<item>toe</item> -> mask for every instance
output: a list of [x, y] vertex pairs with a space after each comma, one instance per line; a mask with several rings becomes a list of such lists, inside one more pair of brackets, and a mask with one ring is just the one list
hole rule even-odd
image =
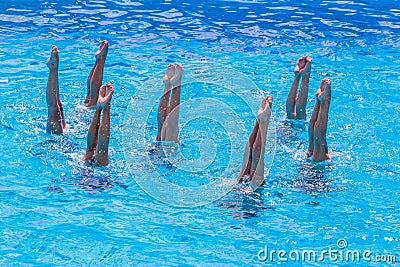
[[265, 109], [267, 103], [267, 99], [265, 98], [264, 98], [261, 103], [260, 105], [260, 109], [263, 110]]
[[183, 67], [181, 63], [175, 63], [175, 65], [177, 69], [177, 70], [182, 71], [183, 71]]
[[106, 85], [102, 85], [100, 88], [99, 92], [99, 96], [102, 97], [104, 97], [106, 94]]
[[273, 100], [272, 96], [267, 96], [266, 101], [271, 108], [272, 105], [272, 100]]

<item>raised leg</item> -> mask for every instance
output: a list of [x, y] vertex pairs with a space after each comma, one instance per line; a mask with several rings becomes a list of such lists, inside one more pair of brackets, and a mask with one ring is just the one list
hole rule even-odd
[[308, 95], [308, 89], [311, 70], [311, 65], [312, 59], [308, 56], [301, 58], [302, 62], [305, 66], [299, 70], [300, 76], [302, 77], [302, 81], [300, 86], [300, 90], [296, 101], [296, 119], [303, 120], [307, 119], [306, 118], [306, 107]]
[[257, 119], [259, 124], [259, 128], [255, 142], [253, 146], [252, 157], [252, 164], [250, 172], [250, 180], [252, 187], [256, 187], [260, 186], [264, 184], [264, 159], [266, 143], [267, 131], [271, 114], [272, 102], [272, 97], [268, 96], [262, 103], [258, 112]]
[[243, 161], [242, 168], [238, 176], [237, 181], [239, 183], [243, 182], [243, 176], [248, 175], [250, 175], [250, 171], [252, 164], [252, 154], [253, 148], [257, 135], [259, 129], [259, 125], [257, 119], [256, 121], [251, 132], [247, 143], [246, 144], [245, 152], [244, 153], [244, 157]]
[[172, 87], [170, 80], [174, 75], [175, 71], [175, 65], [173, 64], [169, 64], [166, 70], [166, 73], [163, 79], [164, 87], [164, 89], [158, 108], [157, 118], [158, 122], [158, 131], [156, 139], [157, 141], [161, 141], [161, 138], [164, 125], [168, 112], [169, 101]]
[[251, 184], [255, 186], [259, 186], [263, 184], [264, 180], [264, 157], [268, 125], [271, 114], [272, 101], [272, 97], [268, 96], [267, 98], [262, 101], [259, 111], [258, 110], [257, 120], [250, 135], [246, 146], [242, 168], [237, 179], [238, 184], [239, 183], [243, 182], [243, 175], [249, 175]]
[[84, 102], [85, 106], [90, 100], [90, 95], [91, 81], [94, 71], [96, 68], [97, 64], [97, 60], [96, 60], [89, 74], [87, 81], [87, 94], [85, 99]]
[[329, 79], [326, 78], [321, 81], [320, 89], [317, 92], [317, 97], [320, 103], [320, 106], [318, 116], [314, 126], [314, 150], [312, 156], [313, 161], [320, 162], [329, 159], [328, 149], [326, 140], [326, 136], [328, 119], [328, 113], [330, 104], [331, 94], [331, 83]]
[[287, 98], [286, 105], [287, 118], [290, 119], [295, 119], [296, 117], [296, 108], [295, 110], [296, 102], [296, 97], [299, 83], [300, 79], [300, 75], [296, 73], [295, 72], [295, 76]]
[[170, 104], [168, 108], [167, 123], [165, 141], [171, 141], [179, 143], [178, 136], [178, 128], [179, 112], [180, 98], [181, 82], [183, 71], [183, 67], [180, 63], [176, 63], [175, 66], [176, 70], [175, 74], [170, 81], [173, 88], [172, 91], [172, 95]]
[[110, 136], [110, 102], [114, 91], [114, 87], [109, 83], [105, 84], [107, 85], [101, 87], [100, 92], [99, 98], [97, 106], [103, 110], [103, 112], [98, 134], [98, 140], [97, 147], [95, 153], [95, 165], [100, 166], [105, 166], [109, 164], [108, 153], [109, 142]]
[[252, 147], [251, 158], [250, 170], [249, 175], [250, 175], [250, 179], [253, 177], [259, 163], [263, 165], [263, 162], [260, 162], [262, 148], [262, 138], [261, 133], [263, 129], [261, 129], [261, 125], [260, 125], [256, 135], [256, 138]]
[[[305, 119], [305, 109], [307, 100], [308, 92], [308, 86], [311, 68], [311, 63], [312, 59], [307, 56], [302, 56], [298, 61], [294, 70], [295, 76], [287, 98], [286, 105], [287, 118], [292, 119]], [[300, 79], [302, 79], [301, 87], [298, 96], [297, 95]]]
[[309, 141], [309, 145], [308, 150], [306, 154], [307, 159], [308, 158], [312, 156], [314, 149], [314, 129], [315, 123], [317, 120], [320, 107], [320, 103], [317, 99], [317, 101], [314, 107], [310, 120], [308, 129]]
[[93, 164], [94, 160], [95, 150], [97, 146], [98, 140], [98, 133], [100, 125], [100, 121], [101, 111], [103, 111], [99, 108], [96, 108], [95, 112], [90, 125], [89, 128], [87, 138], [87, 148], [85, 156], [84, 155], [83, 161], [88, 164]]
[[92, 70], [91, 74], [89, 74], [90, 79], [89, 83], [90, 89], [90, 95], [89, 100], [86, 104], [86, 106], [91, 107], [95, 106], [97, 103], [99, 92], [102, 82], [105, 62], [108, 51], [108, 42], [104, 40], [101, 44], [98, 50], [95, 55], [96, 59], [96, 62], [93, 69]]
[[[64, 129], [66, 127], [66, 123], [65, 120], [63, 107], [60, 99], [59, 94], [58, 95], [58, 104], [60, 112], [61, 124]], [[58, 89], [57, 91], [59, 91]]]
[[60, 110], [61, 122], [63, 128], [67, 127], [66, 126], [65, 118], [64, 116], [64, 112], [60, 97], [59, 88], [59, 84], [57, 81], [57, 102]]
[[47, 84], [46, 93], [46, 98], [48, 109], [48, 119], [46, 129], [48, 133], [57, 134], [62, 134], [65, 122], [64, 121], [62, 106], [59, 96], [58, 73], [59, 60], [58, 49], [54, 44], [52, 47], [51, 56], [47, 59], [46, 64], [50, 70]]
[[88, 133], [87, 142], [87, 148], [86, 153], [83, 159], [87, 164], [94, 164], [98, 166], [104, 166], [109, 164], [108, 155], [108, 149], [110, 134], [110, 103], [111, 99], [114, 89], [111, 84], [107, 83], [107, 84], [102, 86], [99, 91], [99, 96], [95, 112], [90, 125]]

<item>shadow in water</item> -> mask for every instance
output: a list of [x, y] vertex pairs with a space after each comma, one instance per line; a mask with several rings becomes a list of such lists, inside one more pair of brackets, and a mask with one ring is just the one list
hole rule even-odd
[[[254, 192], [250, 189], [249, 185], [243, 185], [237, 186], [225, 197], [218, 201], [214, 202], [217, 206], [223, 209], [231, 211], [230, 215], [232, 216], [233, 220], [249, 219], [254, 218], [260, 217], [265, 210], [274, 210], [274, 208], [266, 204], [264, 201], [265, 188], [261, 187]], [[272, 197], [282, 197], [278, 194], [276, 194]]]
[[64, 193], [63, 185], [67, 184], [76, 186], [80, 189], [92, 194], [98, 193], [112, 188], [116, 185], [124, 189], [128, 187], [124, 182], [127, 178], [129, 174], [119, 171], [120, 166], [113, 166], [101, 167], [87, 166], [82, 163], [81, 149], [79, 148], [78, 144], [66, 136], [51, 136], [50, 138], [27, 148], [27, 153], [33, 157], [40, 159], [40, 164], [50, 167], [53, 175], [48, 188], [49, 192]]
[[124, 181], [129, 177], [127, 173], [114, 174], [115, 172], [109, 166], [107, 167], [79, 166], [75, 166], [72, 170], [70, 176], [64, 174], [58, 179], [52, 179], [52, 185], [48, 187], [48, 191], [52, 192], [61, 193], [65, 191], [58, 184], [67, 184], [75, 186], [84, 191], [90, 194], [96, 194], [113, 188], [117, 186], [127, 191], [128, 186]]
[[315, 164], [310, 162], [302, 162], [297, 170], [297, 176], [293, 183], [293, 187], [304, 191], [310, 194], [317, 194], [333, 192], [340, 189], [331, 184], [336, 180], [332, 177], [331, 172], [334, 165], [330, 162], [324, 162]]

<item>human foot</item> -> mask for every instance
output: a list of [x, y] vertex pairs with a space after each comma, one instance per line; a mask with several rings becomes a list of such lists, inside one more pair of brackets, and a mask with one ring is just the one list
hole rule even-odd
[[53, 45], [50, 57], [46, 60], [46, 64], [49, 68], [50, 69], [57, 69], [58, 67], [59, 60], [58, 49], [55, 45]]
[[264, 122], [268, 122], [270, 118], [271, 114], [272, 102], [272, 96], [267, 96], [267, 98], [263, 99], [261, 104], [257, 116], [257, 120], [260, 122], [258, 123]]
[[181, 81], [182, 75], [184, 69], [182, 65], [183, 64], [177, 63], [176, 62], [175, 67], [176, 70], [174, 75], [170, 80], [170, 81], [174, 88], [181, 85]]
[[294, 72], [296, 76], [303, 76], [310, 73], [311, 69], [311, 65], [312, 59], [308, 56], [304, 56], [300, 58], [299, 59], [296, 65]]
[[112, 95], [114, 91], [114, 87], [110, 84], [112, 83], [107, 83], [100, 88], [98, 100], [97, 105], [98, 108], [103, 109], [106, 105], [110, 103], [112, 96]]
[[107, 55], [108, 51], [108, 41], [104, 40], [103, 40], [100, 45], [98, 50], [95, 54], [96, 59], [99, 59], [103, 57], [104, 59]]
[[93, 149], [91, 150], [87, 150], [83, 158], [83, 162], [88, 165], [93, 165], [94, 161], [94, 153]]
[[171, 83], [170, 81], [174, 75], [176, 70], [176, 68], [174, 64], [169, 64], [166, 69], [166, 71], [165, 75], [163, 79], [163, 83], [165, 84], [169, 84]]
[[325, 78], [321, 81], [320, 86], [316, 93], [316, 96], [319, 102], [325, 102], [330, 101], [331, 95], [331, 83], [329, 79], [327, 78]]

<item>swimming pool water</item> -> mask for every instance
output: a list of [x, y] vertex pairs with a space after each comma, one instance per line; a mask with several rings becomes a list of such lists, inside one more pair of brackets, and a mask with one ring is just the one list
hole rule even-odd
[[[276, 266], [276, 262], [258, 260], [257, 254], [265, 245], [277, 249], [314, 249], [318, 251], [336, 246], [337, 239], [347, 239], [349, 249], [368, 249], [377, 254], [397, 255], [400, 260], [399, 219], [400, 152], [399, 145], [400, 76], [398, 72], [400, 40], [400, 5], [398, 1], [215, 1], [72, 1], [12, 1], [0, 2], [0, 133], [0, 266], [35, 266], [39, 265], [88, 266], [193, 266]], [[171, 207], [150, 197], [137, 185], [126, 167], [122, 144], [122, 131], [126, 109], [140, 86], [163, 70], [168, 63], [176, 61], [186, 64], [196, 61], [213, 62], [230, 66], [248, 76], [262, 90], [251, 92], [256, 96], [272, 95], [274, 99], [272, 113], [277, 129], [277, 144], [275, 158], [265, 186], [253, 195], [234, 190], [220, 200], [205, 206], [191, 209]], [[306, 125], [293, 125], [285, 120], [285, 100], [292, 81], [294, 66], [299, 56], [306, 54], [313, 58], [307, 114], [311, 114], [314, 101], [313, 95], [323, 77], [329, 77], [332, 82], [332, 96], [327, 137], [333, 164], [321, 167], [312, 166], [303, 159], [308, 143]], [[105, 168], [83, 168], [80, 163], [86, 147], [86, 135], [91, 113], [81, 106], [86, 90], [86, 79], [94, 60], [93, 55], [101, 39], [109, 39], [110, 45], [103, 81], [111, 81], [115, 88], [111, 112], [110, 166]], [[49, 136], [45, 131], [47, 111], [45, 93], [48, 71], [45, 65], [52, 43], [60, 49], [60, 92], [69, 129], [64, 136]], [[219, 152], [217, 159], [223, 159], [226, 148], [226, 134], [217, 124], [194, 121], [182, 128], [181, 138], [188, 156], [196, 155], [197, 147], [204, 135], [215, 141]], [[352, 262], [308, 262], [307, 266], [344, 265], [353, 266]], [[149, 146], [155, 133], [155, 120], [149, 119]], [[253, 117], [244, 115], [243, 120], [249, 133]], [[223, 100], [239, 103], [221, 94], [215, 94]], [[197, 185], [195, 181], [181, 177], [189, 185]], [[216, 173], [224, 164], [216, 162]], [[363, 262], [364, 266], [381, 264]], [[288, 262], [290, 267], [301, 263]]]

